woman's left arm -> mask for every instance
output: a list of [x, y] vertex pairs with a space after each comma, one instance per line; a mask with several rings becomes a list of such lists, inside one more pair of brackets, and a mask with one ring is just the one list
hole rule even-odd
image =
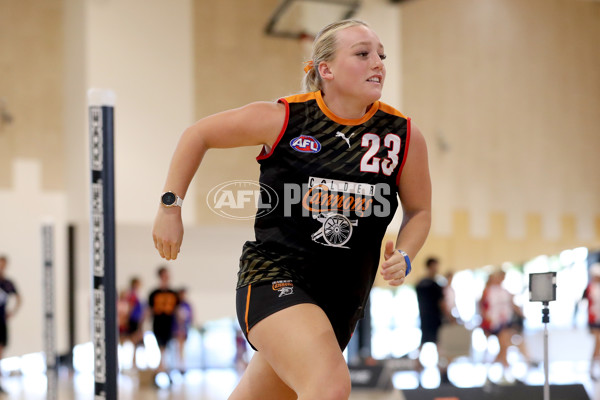
[[407, 157], [399, 183], [399, 195], [402, 206], [403, 214], [402, 224], [395, 245], [391, 240], [386, 243], [384, 254], [385, 260], [382, 264], [381, 273], [391, 286], [398, 286], [404, 283], [405, 273], [407, 266], [403, 255], [396, 250], [403, 250], [408, 256], [410, 260], [414, 258], [423, 245], [428, 235], [431, 223], [431, 184], [428, 163], [427, 149], [425, 140], [419, 129], [413, 125], [411, 131], [411, 135]]

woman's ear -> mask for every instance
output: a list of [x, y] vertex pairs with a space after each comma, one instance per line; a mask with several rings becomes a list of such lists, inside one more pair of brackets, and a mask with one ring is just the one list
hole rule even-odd
[[326, 62], [321, 62], [320, 64], [319, 62], [318, 70], [322, 79], [326, 80], [330, 80], [333, 79], [333, 73], [328, 63]]

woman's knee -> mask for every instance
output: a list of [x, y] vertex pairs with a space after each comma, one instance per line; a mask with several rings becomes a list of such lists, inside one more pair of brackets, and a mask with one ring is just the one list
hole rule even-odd
[[351, 387], [351, 383], [349, 375], [341, 379], [332, 385], [329, 385], [326, 391], [326, 395], [322, 400], [346, 400], [350, 397]]
[[351, 390], [351, 382], [348, 369], [345, 366], [337, 371], [332, 371], [329, 373], [325, 373], [315, 379], [307, 381], [305, 386], [298, 391], [298, 400], [348, 400]]

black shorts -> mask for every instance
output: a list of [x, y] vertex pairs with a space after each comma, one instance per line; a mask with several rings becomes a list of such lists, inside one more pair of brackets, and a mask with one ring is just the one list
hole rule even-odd
[[155, 317], [153, 324], [153, 332], [159, 347], [166, 347], [168, 343], [173, 337], [172, 322], [162, 320]]
[[0, 321], [0, 346], [6, 346], [8, 342], [8, 337], [6, 321]]
[[308, 303], [317, 305], [324, 311], [331, 323], [339, 345], [342, 350], [347, 346], [358, 321], [363, 315], [361, 306], [358, 310], [347, 310], [347, 305], [331, 302], [318, 301], [305, 290], [290, 280], [277, 280], [270, 283], [262, 283], [254, 285], [249, 285], [238, 289], [236, 293], [236, 308], [238, 320], [243, 333], [253, 349], [257, 350], [248, 339], [248, 334], [251, 328], [263, 319], [281, 310], [295, 305]]
[[421, 339], [421, 345], [426, 344], [424, 343], [431, 342], [437, 344], [438, 340], [438, 336], [439, 330], [441, 325], [436, 323], [426, 324], [428, 323], [421, 323], [421, 330], [422, 334]]
[[128, 323], [127, 329], [126, 332], [127, 334], [131, 334], [136, 333], [139, 327], [139, 322], [136, 320], [132, 320], [130, 319]]

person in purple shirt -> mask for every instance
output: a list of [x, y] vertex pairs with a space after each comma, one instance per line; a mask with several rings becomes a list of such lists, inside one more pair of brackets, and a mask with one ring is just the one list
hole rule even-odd
[[179, 299], [179, 304], [177, 307], [173, 327], [173, 335], [175, 339], [178, 352], [180, 368], [181, 372], [185, 370], [184, 355], [185, 345], [188, 335], [189, 330], [192, 326], [193, 322], [193, 310], [191, 305], [187, 298], [187, 288], [181, 288], [177, 291]]

